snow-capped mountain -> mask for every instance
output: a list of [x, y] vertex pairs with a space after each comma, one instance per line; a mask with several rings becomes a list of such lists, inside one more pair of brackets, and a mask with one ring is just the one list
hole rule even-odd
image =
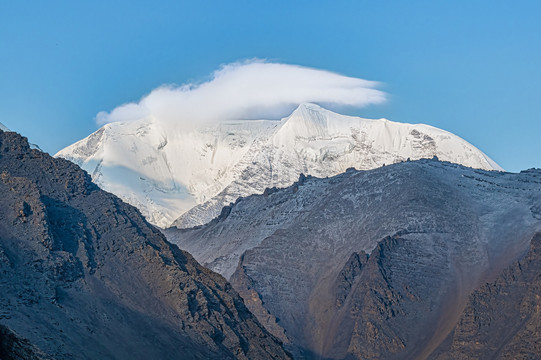
[[173, 127], [153, 117], [132, 122], [107, 124], [88, 137], [60, 151], [56, 155], [73, 161], [89, 172], [96, 183], [104, 189], [117, 195], [138, 208], [149, 221], [161, 227], [171, 226], [188, 227], [205, 223], [219, 214], [223, 206], [235, 201], [239, 197], [263, 192], [265, 188], [289, 186], [298, 179], [300, 173], [321, 177], [334, 176], [351, 167], [358, 169], [370, 169], [406, 160], [433, 157], [475, 168], [490, 170], [502, 170], [497, 164], [468, 142], [446, 131], [426, 125], [398, 123], [383, 119], [373, 120], [341, 115], [312, 104], [302, 104], [289, 116], [281, 120], [254, 120], [226, 121], [211, 125], [207, 124], [189, 128]]
[[10, 131], [6, 126], [1, 123], [0, 124], [0, 130], [7, 132]]

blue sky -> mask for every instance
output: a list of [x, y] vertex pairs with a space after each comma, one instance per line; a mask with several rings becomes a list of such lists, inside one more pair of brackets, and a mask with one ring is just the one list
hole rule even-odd
[[478, 147], [509, 171], [541, 166], [541, 6], [539, 1], [253, 1], [14, 1], [0, 0], [0, 122], [24, 135], [51, 154], [97, 130], [95, 117], [99, 111], [109, 111], [124, 103], [137, 100], [162, 84], [196, 82], [206, 78], [221, 65], [245, 59], [257, 58], [333, 71], [344, 75], [383, 82], [381, 89], [388, 93], [388, 103], [348, 111], [354, 115], [414, 123], [426, 123], [455, 133]]

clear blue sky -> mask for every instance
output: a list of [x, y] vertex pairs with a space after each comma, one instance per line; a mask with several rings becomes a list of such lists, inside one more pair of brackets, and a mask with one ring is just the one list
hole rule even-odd
[[354, 115], [433, 125], [455, 133], [481, 149], [510, 172], [541, 165], [541, 1], [254, 1], [23, 1], [0, 0], [0, 122], [24, 135], [51, 154], [96, 130], [95, 115], [100, 111], [109, 111], [120, 104], [136, 100], [163, 83], [182, 83], [202, 79], [223, 64], [249, 58], [259, 58], [329, 70], [350, 76], [384, 82], [383, 90], [390, 94], [388, 103], [354, 111]]

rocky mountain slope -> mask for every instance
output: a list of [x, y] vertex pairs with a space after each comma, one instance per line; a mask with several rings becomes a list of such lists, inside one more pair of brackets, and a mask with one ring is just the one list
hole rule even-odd
[[536, 359], [541, 358], [541, 234], [537, 233], [532, 240], [529, 252], [525, 257], [508, 268], [494, 281], [484, 285], [470, 296], [468, 303], [448, 341], [441, 346], [434, 358], [443, 359]]
[[47, 360], [51, 359], [36, 348], [27, 340], [19, 337], [7, 327], [0, 325], [0, 359], [5, 360]]
[[167, 229], [166, 237], [190, 252], [203, 264], [229, 278], [250, 309], [273, 334], [285, 341], [298, 358], [340, 359], [344, 358], [391, 359], [426, 358], [441, 344], [455, 326], [471, 292], [487, 280], [492, 278], [527, 251], [532, 235], [541, 229], [541, 170], [532, 170], [517, 174], [474, 169], [434, 159], [399, 163], [368, 171], [350, 170], [338, 176], [322, 179], [301, 176], [298, 182], [285, 189], [267, 189], [264, 194], [240, 199], [232, 206], [224, 208], [220, 216], [206, 225], [191, 229]]
[[383, 119], [371, 120], [337, 114], [312, 104], [303, 104], [289, 116], [279, 121], [260, 120], [228, 121], [213, 125], [201, 125], [190, 128], [172, 126], [154, 118], [126, 123], [112, 123], [106, 125], [90, 136], [60, 151], [56, 156], [72, 160], [90, 173], [94, 182], [104, 189], [117, 195], [140, 210], [149, 221], [162, 227], [170, 226], [187, 227], [206, 223], [219, 214], [223, 206], [235, 201], [238, 197], [261, 193], [268, 187], [286, 187], [296, 181], [300, 173], [321, 177], [336, 175], [351, 167], [359, 169], [371, 169], [409, 159], [431, 158], [436, 154], [440, 159], [482, 169], [501, 169], [498, 165], [469, 143], [451, 133], [423, 124], [402, 124]]
[[37, 150], [32, 150], [25, 139], [15, 133], [0, 131], [0, 294], [0, 350], [3, 358], [106, 359], [222, 359], [289, 358], [278, 341], [266, 331], [248, 310], [237, 293], [223, 277], [201, 266], [187, 253], [167, 242], [162, 234], [146, 222], [138, 211], [115, 196], [99, 189], [85, 172], [69, 161], [53, 158]]

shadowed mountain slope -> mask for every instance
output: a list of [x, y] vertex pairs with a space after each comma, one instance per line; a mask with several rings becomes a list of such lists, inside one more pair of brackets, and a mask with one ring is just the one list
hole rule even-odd
[[55, 359], [217, 359], [288, 358], [277, 339], [267, 333], [245, 306], [242, 300], [223, 277], [201, 266], [187, 253], [167, 242], [162, 234], [146, 222], [138, 211], [115, 196], [99, 189], [85, 172], [69, 161], [54, 158], [37, 150], [30, 149], [26, 139], [15, 133], [0, 131], [0, 293], [0, 325], [2, 329], [2, 349], [18, 346], [18, 339], [37, 351]]
[[441, 360], [462, 359], [515, 359], [541, 359], [541, 233], [537, 233], [532, 240], [529, 252], [525, 257], [508, 268], [495, 280], [483, 286], [471, 294], [467, 305], [457, 325], [446, 343], [441, 346], [434, 357]]
[[47, 360], [51, 359], [36, 348], [27, 340], [19, 337], [7, 327], [0, 325], [0, 359], [5, 360]]

